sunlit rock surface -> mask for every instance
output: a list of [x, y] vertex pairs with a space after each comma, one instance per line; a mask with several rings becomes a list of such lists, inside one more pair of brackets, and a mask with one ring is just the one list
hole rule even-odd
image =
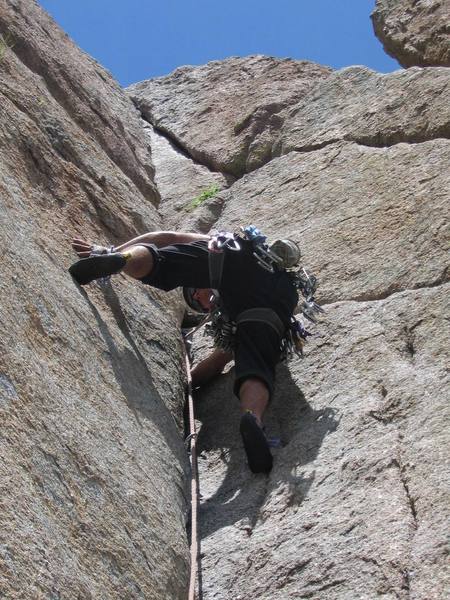
[[397, 60], [403, 67], [420, 66], [450, 66], [450, 0], [376, 0], [375, 9], [372, 15], [372, 19], [375, 33], [382, 43], [387, 53]]
[[149, 137], [151, 145], [153, 162], [155, 166], [155, 178], [161, 198], [159, 206], [159, 213], [166, 229], [179, 229], [189, 231], [199, 231], [207, 233], [220, 214], [223, 203], [217, 198], [217, 194], [233, 182], [234, 178], [211, 171], [205, 166], [195, 162], [165, 136], [158, 132], [149, 124], [143, 121], [144, 129]]
[[[276, 113], [277, 127], [265, 124], [246, 151], [247, 172], [216, 196], [214, 228], [232, 230], [249, 223], [257, 224], [271, 238], [287, 235], [300, 243], [305, 266], [320, 278], [318, 297], [328, 312], [307, 346], [305, 358], [280, 367], [277, 391], [266, 418], [269, 436], [281, 442], [270, 477], [252, 475], [247, 468], [238, 429], [239, 405], [232, 393], [233, 370], [199, 393], [197, 407], [200, 453], [202, 590], [204, 599], [223, 598], [277, 600], [296, 598], [334, 599], [411, 598], [424, 600], [441, 598], [448, 583], [445, 568], [445, 521], [448, 517], [448, 481], [444, 448], [448, 449], [448, 337], [449, 141], [449, 69], [443, 68], [413, 69], [382, 75], [363, 67], [351, 67], [310, 79], [301, 96], [291, 99]], [[182, 147], [216, 128], [222, 112], [205, 111], [198, 132], [183, 110], [203, 101], [198, 85], [184, 81], [197, 76], [197, 68], [187, 68], [166, 78], [132, 86], [131, 94], [146, 118], [161, 128], [162, 113], [173, 145]], [[170, 85], [173, 100], [169, 108], [143, 99], [146, 92]], [[203, 88], [208, 89], [215, 81], [212, 73], [228, 72], [228, 61], [209, 69], [201, 68]], [[257, 169], [251, 157], [261, 139], [271, 147]], [[211, 169], [203, 144], [189, 148], [189, 155]], [[196, 361], [207, 355], [211, 344], [197, 335]], [[233, 155], [240, 153], [241, 139], [230, 139]]]
[[3, 52], [0, 63], [0, 211], [2, 259], [1, 292], [0, 412], [1, 426], [0, 596], [5, 599], [150, 598], [184, 597], [188, 570], [187, 536], [185, 532], [187, 459], [180, 433], [183, 392], [179, 330], [180, 309], [176, 297], [166, 299], [120, 277], [102, 289], [96, 283], [83, 290], [76, 286], [66, 270], [74, 259], [69, 243], [73, 234], [114, 243], [162, 226], [156, 209], [159, 196], [155, 186], [148, 140], [140, 125], [139, 114], [111, 76], [76, 47], [34, 1], [0, 1], [0, 35], [12, 45]]
[[274, 132], [278, 131], [281, 123], [278, 113], [302, 98], [316, 82], [326, 77], [332, 72], [329, 68], [306, 61], [299, 61], [261, 56], [253, 56], [246, 58], [232, 58], [222, 61], [214, 61], [200, 67], [181, 67], [168, 76], [133, 84], [127, 90], [146, 120], [163, 132], [195, 160], [211, 169], [238, 176], [263, 164], [271, 159], [270, 144]]
[[[327, 309], [302, 359], [278, 367], [278, 385], [266, 419], [268, 435], [279, 442], [270, 476], [250, 474], [238, 432], [239, 404], [232, 394], [233, 368], [196, 394], [199, 431], [201, 582], [203, 600], [374, 599], [442, 600], [446, 592], [445, 534], [448, 517], [449, 217], [448, 68], [436, 67], [382, 75], [359, 66], [336, 71], [311, 63], [258, 56], [217, 61], [203, 67], [185, 67], [166, 77], [135, 84], [126, 96], [108, 73], [76, 47], [32, 0], [0, 0], [0, 32], [3, 42], [0, 64], [0, 163], [2, 266], [0, 406], [2, 425], [0, 556], [0, 597], [184, 600], [188, 582], [188, 460], [182, 440], [183, 356], [179, 330], [183, 310], [177, 294], [163, 295], [119, 276], [104, 287], [94, 284], [81, 291], [65, 271], [73, 259], [69, 246], [72, 233], [112, 244], [156, 228], [231, 229], [254, 222], [270, 237], [289, 236], [301, 243], [304, 265], [321, 279], [317, 298]], [[211, 345], [199, 332], [195, 341], [195, 361], [206, 355]]]

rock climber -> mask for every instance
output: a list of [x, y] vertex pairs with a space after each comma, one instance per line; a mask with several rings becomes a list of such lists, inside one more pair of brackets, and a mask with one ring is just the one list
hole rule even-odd
[[114, 248], [95, 245], [76, 237], [71, 244], [80, 258], [68, 271], [80, 285], [121, 272], [146, 284], [167, 291], [182, 286], [185, 299], [191, 308], [201, 313], [212, 312], [215, 329], [213, 333], [219, 346], [192, 370], [193, 386], [200, 385], [223, 371], [224, 367], [234, 356], [235, 366], [234, 392], [240, 400], [241, 410], [240, 431], [250, 470], [255, 473], [268, 473], [272, 467], [273, 459], [263, 427], [263, 416], [273, 393], [276, 366], [279, 361], [286, 334], [296, 324], [298, 342], [308, 334], [292, 316], [298, 301], [298, 288], [291, 273], [280, 264], [291, 266], [299, 261], [300, 253], [297, 245], [290, 240], [278, 240], [270, 249], [260, 231], [252, 226], [244, 230], [244, 236], [222, 232], [214, 236], [168, 231], [149, 232]]

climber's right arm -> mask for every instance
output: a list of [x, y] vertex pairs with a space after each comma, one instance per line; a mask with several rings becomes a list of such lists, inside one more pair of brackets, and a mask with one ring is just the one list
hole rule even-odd
[[[132, 239], [114, 248], [114, 251], [122, 251], [134, 245], [145, 244], [154, 244], [157, 248], [179, 243], [188, 243], [201, 240], [204, 241], [209, 241], [210, 237], [204, 234], [172, 231], [158, 231], [154, 232], [149, 232]], [[89, 242], [81, 238], [74, 238], [72, 242], [72, 247], [81, 259], [89, 256], [96, 245]], [[107, 247], [97, 246], [97, 248], [107, 250]]]
[[133, 245], [137, 245], [145, 243], [148, 244], [154, 244], [157, 248], [179, 243], [188, 243], [196, 241], [209, 241], [210, 237], [204, 234], [184, 232], [168, 231], [158, 231], [147, 233], [132, 239], [121, 245], [115, 248], [118, 252], [128, 248]]

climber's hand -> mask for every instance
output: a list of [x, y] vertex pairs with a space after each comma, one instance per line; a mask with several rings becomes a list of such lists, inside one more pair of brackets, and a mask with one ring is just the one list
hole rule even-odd
[[77, 254], [81, 258], [89, 257], [91, 252], [94, 245], [81, 238], [74, 238], [72, 241], [72, 247]]
[[72, 241], [72, 246], [75, 251], [80, 258], [86, 258], [92, 255], [98, 255], [109, 254], [116, 251], [113, 245], [108, 247], [96, 244], [93, 244], [81, 238], [74, 238]]
[[95, 245], [83, 239], [79, 238], [74, 238], [72, 242], [72, 246], [75, 251], [80, 258], [85, 258], [90, 256], [92, 252], [99, 254], [108, 253], [108, 248], [103, 246]]
[[221, 253], [223, 252], [223, 248], [218, 246], [220, 245], [219, 244], [217, 236], [212, 236], [208, 242], [208, 248], [209, 252], [216, 253]]

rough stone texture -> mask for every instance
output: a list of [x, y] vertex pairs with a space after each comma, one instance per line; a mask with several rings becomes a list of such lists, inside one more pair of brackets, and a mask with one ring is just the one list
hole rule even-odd
[[[339, 140], [352, 140], [364, 144], [376, 146], [392, 145], [402, 141], [417, 142], [450, 136], [450, 71], [446, 69], [414, 69], [382, 75], [364, 67], [352, 67], [317, 76], [318, 67], [306, 62], [296, 79], [291, 72], [291, 79], [284, 81], [286, 89], [284, 102], [276, 105], [276, 111], [270, 119], [261, 118], [263, 102], [267, 102], [267, 90], [252, 86], [252, 101], [236, 103], [227, 95], [239, 85], [248, 72], [233, 74], [232, 69], [243, 68], [232, 60], [200, 68], [186, 68], [175, 72], [170, 76], [140, 83], [129, 88], [130, 95], [146, 118], [168, 133], [171, 139], [204, 165], [239, 175], [262, 166], [272, 158], [293, 150], [308, 151]], [[286, 62], [265, 63], [259, 58], [248, 58], [251, 69], [272, 66], [270, 84], [277, 85], [276, 77], [285, 77]], [[229, 129], [245, 106], [248, 113], [240, 126], [238, 136]], [[225, 77], [227, 94], [221, 92], [221, 102], [211, 93]], [[232, 163], [237, 160], [241, 166], [237, 170]], [[292, 62], [287, 63], [291, 68], [298, 63]], [[226, 101], [230, 104], [225, 108], [222, 103]]]
[[450, 0], [376, 0], [375, 10], [371, 16], [375, 33], [382, 43], [386, 52], [397, 60], [403, 67], [420, 66], [450, 66]]
[[[308, 344], [306, 360], [280, 366], [277, 391], [267, 419], [269, 436], [280, 437], [284, 446], [276, 451], [275, 467], [269, 477], [252, 476], [247, 470], [238, 431], [239, 407], [232, 395], [232, 373], [200, 393], [198, 407], [202, 504], [202, 555], [204, 600], [226, 597], [286, 600], [292, 598], [351, 600], [358, 598], [441, 599], [446, 588], [444, 522], [448, 518], [449, 484], [445, 449], [449, 446], [448, 428], [448, 239], [449, 140], [440, 139], [419, 144], [399, 144], [389, 148], [366, 147], [348, 142], [339, 142], [314, 151], [289, 154], [242, 178], [224, 193], [224, 208], [218, 227], [258, 221], [269, 236], [289, 236], [301, 242], [306, 266], [321, 279], [318, 298], [327, 305], [325, 323], [315, 327], [316, 337]], [[198, 356], [205, 355], [204, 340], [199, 340]]]
[[[26, 69], [14, 73], [14, 64], [5, 58], [1, 64], [3, 74], [12, 76], [11, 81], [5, 77], [3, 92], [18, 110], [29, 114], [45, 133], [53, 145], [55, 151], [67, 162], [72, 162], [103, 187], [108, 189], [108, 170], [95, 174], [91, 173], [89, 162], [85, 159], [83, 140], [74, 140], [71, 135], [70, 124], [75, 125], [93, 144], [101, 147], [105, 156], [123, 172], [123, 177], [130, 181], [155, 204], [158, 200], [157, 193], [151, 179], [153, 171], [147, 146], [132, 107], [123, 94], [120, 87], [101, 66], [72, 44], [66, 34], [56, 27], [50, 17], [33, 0], [2, 0], [0, 7], [0, 34], [4, 39], [11, 40], [13, 53]], [[49, 101], [52, 107], [64, 114], [64, 120], [48, 110]]]
[[161, 225], [154, 205], [158, 200], [146, 137], [134, 106], [108, 74], [78, 49], [33, 1], [0, 0], [0, 34], [15, 45], [3, 50], [0, 62], [0, 179], [2, 271], [1, 283], [0, 418], [0, 597], [7, 599], [60, 599], [185, 598], [188, 573], [188, 553], [185, 529], [187, 460], [180, 433], [183, 387], [178, 301], [149, 291], [118, 276], [105, 290], [94, 284], [85, 292], [75, 286], [66, 269], [75, 258], [70, 251], [70, 236], [77, 233], [102, 241], [116, 242]]
[[285, 154], [291, 150], [308, 151], [341, 140], [349, 140], [372, 146], [388, 146], [402, 142], [420, 142], [450, 135], [450, 69], [443, 68], [413, 69], [386, 74], [380, 74], [363, 67], [350, 67], [333, 73], [326, 79], [317, 83], [301, 101], [279, 114], [283, 122], [272, 150], [272, 155]]
[[143, 127], [149, 136], [152, 150], [152, 156], [155, 169], [155, 179], [161, 198], [159, 206], [159, 213], [166, 229], [208, 232], [220, 214], [222, 206], [220, 195], [216, 194], [197, 206], [195, 202], [204, 191], [215, 187], [219, 191], [227, 187], [233, 179], [216, 172], [212, 172], [204, 166], [196, 163], [172, 143], [164, 136], [160, 134], [149, 124], [143, 121]]
[[128, 92], [146, 120], [165, 133], [193, 158], [211, 169], [238, 176], [259, 166], [270, 159], [270, 144], [266, 140], [272, 130], [278, 130], [280, 124], [278, 114], [282, 109], [293, 104], [304, 96], [316, 81], [327, 77], [332, 69], [309, 62], [258, 56], [243, 58], [233, 58], [222, 61], [215, 61], [201, 67], [184, 67], [178, 69], [168, 76], [142, 82], [129, 87]]
[[438, 285], [449, 278], [447, 253], [450, 228], [448, 212], [450, 141], [442, 139], [421, 144], [399, 144], [389, 148], [373, 148], [346, 142], [337, 143], [316, 151], [303, 153], [294, 152], [274, 160], [264, 167], [244, 177], [223, 193], [225, 208], [217, 225], [234, 229], [243, 223], [260, 223], [268, 237], [289, 237], [299, 242], [307, 268], [320, 276], [319, 299], [326, 303], [346, 299], [360, 300], [377, 299], [403, 289]]
[[[382, 76], [360, 66], [337, 71], [315, 82], [305, 95], [277, 113], [277, 124], [264, 139], [271, 144], [268, 164], [243, 176], [220, 194], [221, 213], [214, 227], [232, 229], [248, 223], [258, 223], [270, 237], [287, 236], [301, 242], [305, 266], [321, 279], [318, 299], [327, 305], [327, 316], [308, 348], [305, 360], [280, 367], [277, 392], [267, 418], [269, 435], [282, 438], [283, 446], [276, 451], [275, 467], [268, 478], [249, 474], [238, 433], [239, 406], [232, 394], [232, 372], [199, 392], [197, 413], [200, 432], [202, 598], [281, 600], [300, 598], [348, 600], [379, 597], [424, 600], [441, 598], [446, 588], [444, 524], [448, 514], [448, 481], [443, 448], [448, 448], [446, 391], [448, 386], [448, 249], [449, 229], [448, 206], [450, 143], [448, 138], [448, 69], [414, 69]], [[198, 96], [197, 88], [180, 86], [180, 96], [189, 107]], [[196, 361], [207, 354], [211, 346], [201, 337], [196, 340]], [[182, 104], [169, 115], [173, 122], [183, 123]], [[218, 117], [213, 111], [208, 116], [207, 130]], [[261, 130], [256, 147], [268, 130]]]
[[380, 301], [362, 302], [348, 301], [327, 305], [327, 319], [309, 346], [306, 359], [279, 366], [277, 391], [267, 417], [268, 435], [282, 438], [283, 447], [276, 450], [275, 466], [269, 477], [250, 475], [243, 463], [243, 449], [237, 430], [239, 411], [237, 400], [232, 398], [232, 374], [223, 377], [199, 396], [197, 415], [201, 426], [200, 439], [202, 552], [203, 599], [221, 598], [275, 600], [310, 598], [323, 600], [390, 599], [438, 600], [444, 597], [449, 582], [446, 560], [445, 541], [450, 491], [448, 471], [448, 443], [449, 325], [448, 318], [450, 285], [399, 293]]
[[[155, 188], [147, 134], [122, 91], [99, 66], [80, 52], [32, 1], [0, 0], [0, 33], [13, 35], [17, 45], [3, 52], [0, 62], [0, 185], [3, 259], [0, 373], [1, 446], [0, 595], [9, 598], [146, 598], [172, 600], [186, 597], [187, 554], [185, 529], [187, 463], [179, 432], [183, 381], [179, 336], [180, 303], [118, 277], [106, 289], [93, 284], [84, 294], [69, 280], [65, 270], [71, 260], [67, 241], [72, 231], [112, 243], [161, 225], [156, 203], [169, 226], [233, 228], [254, 221], [271, 237], [287, 235], [301, 242], [305, 265], [322, 280], [318, 295], [328, 312], [308, 345], [305, 360], [279, 366], [278, 387], [267, 417], [268, 432], [282, 440], [270, 477], [250, 475], [237, 430], [239, 407], [231, 392], [232, 372], [201, 390], [196, 408], [200, 427], [201, 525], [203, 599], [314, 600], [441, 600], [447, 588], [444, 537], [448, 515], [448, 232], [448, 69], [428, 69], [381, 75], [359, 67], [336, 72], [310, 63], [253, 57], [180, 70], [167, 77], [133, 86], [131, 94], [157, 129], [150, 133], [159, 192]], [[215, 180], [222, 189], [216, 198], [185, 219], [179, 208]], [[197, 360], [208, 351], [204, 338], [197, 338]]]

